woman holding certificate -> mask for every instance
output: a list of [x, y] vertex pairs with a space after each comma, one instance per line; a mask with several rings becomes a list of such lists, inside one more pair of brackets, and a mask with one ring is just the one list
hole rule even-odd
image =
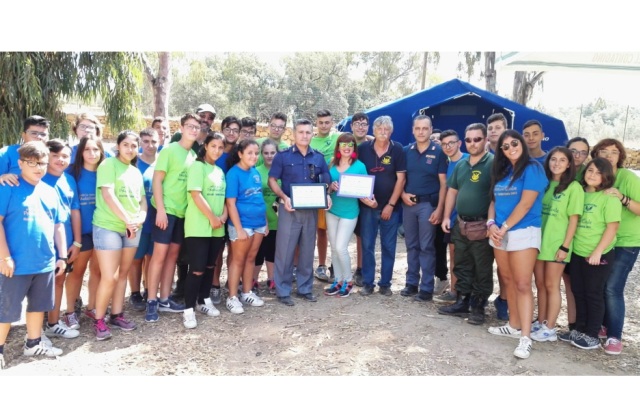
[[[343, 133], [338, 137], [334, 151], [334, 155], [330, 163], [331, 183], [329, 187], [331, 194], [332, 205], [326, 214], [327, 233], [331, 248], [335, 279], [332, 285], [324, 290], [325, 295], [330, 296], [336, 295], [340, 297], [348, 297], [353, 287], [350, 256], [348, 250], [348, 245], [357, 222], [359, 211], [358, 198], [341, 196], [340, 191], [340, 180], [342, 175], [367, 175], [367, 170], [363, 163], [357, 159], [357, 149], [354, 136], [350, 133]], [[365, 198], [363, 202], [371, 199]]]

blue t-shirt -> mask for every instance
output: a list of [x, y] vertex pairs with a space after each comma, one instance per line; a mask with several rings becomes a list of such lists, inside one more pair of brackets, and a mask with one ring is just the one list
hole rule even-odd
[[[461, 158], [455, 161], [451, 161], [449, 158], [449, 163], [447, 167], [447, 175], [446, 173], [447, 180], [450, 178], [453, 173], [455, 168], [458, 163], [469, 156], [469, 154], [463, 152]], [[455, 222], [457, 219], [457, 214], [458, 214], [455, 206], [454, 205], [450, 218], [450, 229], [452, 229], [455, 224]]]
[[142, 227], [142, 233], [151, 233], [152, 230], [155, 223], [156, 214], [155, 209], [151, 204], [151, 198], [153, 197], [152, 186], [153, 174], [154, 176], [155, 163], [149, 164], [138, 158], [137, 162], [137, 166], [143, 177], [143, 182], [147, 203], [147, 209], [148, 209], [145, 220]]
[[443, 153], [441, 148], [438, 144], [431, 142], [427, 148], [421, 153], [418, 151], [416, 142], [404, 147], [404, 151], [406, 160], [406, 182], [404, 190], [405, 192], [419, 196], [434, 195], [438, 195], [440, 188], [439, 174], [447, 174], [448, 157]]
[[535, 160], [540, 163], [543, 167], [544, 168], [545, 161], [548, 153], [543, 151], [544, 153], [542, 156], [538, 157], [529, 157], [534, 160]]
[[19, 175], [21, 171], [18, 164], [19, 156], [18, 150], [21, 146], [21, 144], [16, 144], [12, 145], [6, 146], [0, 149], [0, 176], [9, 173]]
[[[358, 217], [359, 211], [359, 199], [350, 197], [344, 197], [338, 196], [336, 190], [331, 195], [332, 206], [329, 212], [341, 218], [348, 219], [354, 219]], [[367, 170], [363, 163], [356, 159], [342, 174], [352, 174], [367, 175]], [[341, 174], [334, 165], [330, 168], [331, 181], [339, 182]]]
[[[116, 155], [112, 152], [111, 147], [112, 146], [108, 144], [108, 143], [103, 143], [103, 146], [105, 155], [105, 159], [110, 157], [114, 157]], [[77, 144], [73, 146], [72, 145], [71, 152], [70, 165], [73, 165], [75, 161], [76, 153], [77, 155], [78, 144]]]
[[55, 270], [54, 226], [60, 222], [60, 199], [55, 189], [43, 182], [33, 185], [19, 176], [19, 185], [14, 187], [6, 185], [0, 187], [0, 214], [3, 218], [3, 225], [6, 239], [10, 253], [15, 263], [15, 275], [21, 275], [45, 273]]
[[60, 199], [60, 221], [64, 224], [67, 244], [67, 249], [71, 246], [74, 240], [71, 221], [71, 210], [80, 210], [80, 205], [77, 192], [77, 186], [75, 180], [71, 175], [65, 172], [59, 177], [53, 175], [48, 173], [41, 180], [56, 190]]
[[228, 153], [227, 152], [223, 152], [219, 158], [215, 161], [215, 166], [218, 166], [223, 172], [225, 175], [228, 171], [227, 162], [228, 157]]
[[542, 221], [542, 202], [545, 190], [548, 184], [548, 180], [541, 165], [534, 160], [530, 160], [530, 162], [525, 169], [519, 179], [515, 180], [511, 186], [509, 185], [513, 172], [511, 168], [507, 176], [498, 182], [494, 188], [496, 219], [496, 223], [500, 226], [505, 222], [520, 201], [524, 190], [536, 191], [538, 194], [532, 207], [522, 219], [514, 226], [510, 226], [510, 230], [523, 229], [529, 227], [541, 227]]
[[255, 229], [266, 225], [266, 207], [263, 199], [261, 178], [259, 172], [253, 167], [248, 170], [244, 170], [235, 164], [226, 174], [226, 198], [236, 198], [236, 207], [240, 217], [240, 221], [243, 228], [248, 228]]
[[93, 226], [92, 224], [93, 216], [96, 206], [96, 194], [97, 172], [82, 168], [80, 175], [76, 180], [78, 195], [80, 206], [81, 223], [82, 227], [81, 232], [83, 234], [91, 234], [93, 231]]

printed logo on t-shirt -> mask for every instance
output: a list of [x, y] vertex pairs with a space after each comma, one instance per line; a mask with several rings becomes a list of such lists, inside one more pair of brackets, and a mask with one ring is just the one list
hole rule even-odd
[[481, 171], [477, 170], [475, 170], [471, 172], [471, 176], [470, 181], [473, 182], [479, 182], [481, 173]]
[[589, 203], [584, 205], [584, 213], [593, 213], [594, 209], [598, 207], [596, 204]]
[[386, 157], [385, 155], [381, 161], [381, 164], [386, 165], [390, 165], [392, 160], [391, 158], [392, 157], [387, 155]]

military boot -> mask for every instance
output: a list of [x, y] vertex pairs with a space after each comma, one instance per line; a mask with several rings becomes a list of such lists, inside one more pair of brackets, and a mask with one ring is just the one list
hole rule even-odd
[[466, 316], [470, 311], [469, 307], [470, 305], [470, 296], [468, 295], [464, 296], [459, 294], [457, 299], [455, 303], [450, 305], [445, 306], [441, 306], [438, 310], [439, 314], [447, 315], [462, 316]]

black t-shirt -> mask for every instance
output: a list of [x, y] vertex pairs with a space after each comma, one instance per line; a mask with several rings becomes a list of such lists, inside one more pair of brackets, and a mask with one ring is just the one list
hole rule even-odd
[[[380, 211], [385, 206], [386, 206], [393, 192], [397, 179], [397, 172], [406, 172], [406, 163], [405, 156], [402, 145], [391, 140], [387, 151], [379, 158], [374, 148], [375, 140], [364, 142], [358, 146], [358, 159], [362, 161], [367, 169], [367, 174], [375, 176], [374, 193]], [[399, 209], [400, 205], [395, 205], [394, 211]]]

